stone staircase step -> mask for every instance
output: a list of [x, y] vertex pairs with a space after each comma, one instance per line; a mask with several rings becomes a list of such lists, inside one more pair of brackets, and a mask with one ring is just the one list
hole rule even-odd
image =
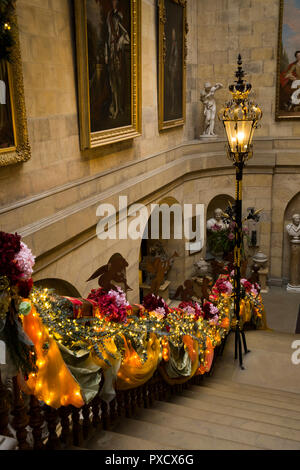
[[[145, 440], [157, 443], [165, 448], [172, 446], [178, 450], [206, 450], [210, 449], [219, 450], [257, 450], [261, 449], [260, 447], [236, 442], [224, 438], [219, 438], [214, 435], [207, 435], [196, 433], [190, 430], [181, 430], [170, 427], [168, 419], [171, 417], [167, 414], [165, 424], [161, 423], [151, 422], [143, 419], [143, 413], [142, 411], [138, 418], [132, 419], [127, 418], [121, 420], [117, 427], [119, 433], [139, 438], [141, 437]], [[151, 409], [149, 413], [150, 414], [155, 409]]]
[[273, 414], [280, 416], [296, 419], [300, 421], [300, 411], [293, 405], [269, 401], [253, 397], [241, 397], [239, 394], [226, 392], [215, 389], [206, 389], [203, 387], [194, 387], [189, 390], [185, 390], [182, 395], [199, 401], [205, 401], [213, 404], [215, 402], [224, 404], [224, 406], [231, 405], [244, 409]]
[[270, 391], [265, 390], [261, 387], [249, 387], [246, 385], [234, 382], [226, 382], [228, 383], [213, 381], [215, 380], [208, 380], [201, 384], [204, 388], [211, 388], [219, 390], [227, 391], [235, 393], [239, 393], [241, 397], [248, 396], [265, 398], [270, 401], [287, 403], [294, 404], [297, 406], [300, 406], [300, 393], [297, 398], [291, 397], [284, 392], [274, 393]]
[[117, 431], [104, 431], [90, 438], [85, 444], [85, 449], [90, 450], [174, 450], [177, 448], [170, 445], [164, 446], [157, 442], [152, 442], [152, 440], [147, 440], [142, 438], [143, 434], [142, 426], [140, 426], [140, 437], [133, 436], [127, 433], [121, 433]]
[[290, 450], [300, 450], [300, 441], [283, 439], [279, 437], [243, 429], [239, 429], [221, 424], [213, 423], [191, 417], [171, 414], [165, 409], [159, 410], [155, 408], [152, 410], [145, 410], [135, 419], [146, 421], [150, 424], [160, 424], [164, 422], [168, 423], [168, 428], [184, 432], [189, 431], [196, 435], [198, 434], [200, 440], [202, 436], [211, 437], [215, 437], [221, 439], [225, 439], [237, 443], [248, 445], [265, 449]]
[[299, 393], [285, 390], [280, 388], [270, 388], [263, 385], [256, 385], [251, 383], [245, 382], [241, 382], [236, 380], [220, 378], [216, 374], [208, 378], [210, 383], [229, 385], [239, 385], [246, 388], [250, 390], [260, 390], [264, 393], [269, 393], [280, 396], [286, 396], [292, 399], [300, 399], [300, 389]]
[[239, 432], [242, 430], [254, 431], [256, 433], [265, 434], [283, 439], [293, 440], [300, 444], [300, 429], [295, 429], [288, 427], [289, 421], [287, 420], [284, 421], [285, 425], [281, 424], [276, 424], [276, 418], [275, 422], [271, 423], [255, 420], [250, 412], [248, 417], [241, 413], [242, 416], [233, 416], [230, 409], [227, 414], [218, 412], [205, 409], [202, 410], [179, 405], [175, 402], [157, 402], [155, 406], [155, 410], [169, 413], [175, 416], [181, 416], [197, 420], [197, 425], [201, 424], [204, 422], [218, 424], [230, 428], [234, 428]]
[[226, 415], [230, 414], [234, 417], [256, 420], [258, 422], [263, 422], [269, 424], [274, 424], [279, 426], [283, 426], [300, 431], [300, 421], [290, 416], [283, 416], [276, 414], [276, 409], [273, 410], [273, 413], [269, 411], [265, 412], [264, 407], [255, 408], [253, 405], [249, 407], [247, 403], [242, 406], [239, 401], [238, 405], [232, 400], [219, 400], [214, 397], [210, 399], [206, 397], [202, 397], [202, 399], [192, 398], [186, 395], [176, 397], [176, 403], [172, 398], [172, 403], [175, 403], [184, 407], [189, 407], [193, 409], [198, 409], [202, 411], [206, 411], [209, 413], [214, 412]]

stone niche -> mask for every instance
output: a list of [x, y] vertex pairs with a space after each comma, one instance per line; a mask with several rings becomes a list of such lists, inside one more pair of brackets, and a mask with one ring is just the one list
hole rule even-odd
[[[216, 196], [212, 199], [208, 205], [206, 215], [206, 225], [208, 220], [214, 218], [215, 210], [219, 208], [225, 211], [229, 204], [229, 202], [234, 205], [234, 199], [232, 196], [225, 194], [221, 194]], [[206, 232], [206, 244], [205, 242], [206, 250], [205, 255], [206, 259], [211, 259], [212, 255], [209, 253], [209, 249], [207, 243], [207, 230]]]
[[284, 232], [283, 237], [283, 246], [282, 269], [282, 276], [284, 284], [288, 283], [290, 276], [290, 255], [291, 246], [289, 236], [286, 230], [286, 225], [291, 223], [293, 214], [300, 214], [300, 191], [291, 199], [287, 206], [284, 214], [283, 231]]

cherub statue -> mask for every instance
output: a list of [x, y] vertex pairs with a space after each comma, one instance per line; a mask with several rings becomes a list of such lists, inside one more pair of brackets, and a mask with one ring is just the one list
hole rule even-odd
[[215, 123], [216, 107], [216, 103], [214, 98], [215, 92], [224, 86], [220, 82], [213, 86], [208, 82], [204, 84], [204, 88], [200, 94], [200, 99], [204, 106], [204, 116], [205, 118], [204, 131], [201, 137], [215, 137], [216, 135], [214, 132]]

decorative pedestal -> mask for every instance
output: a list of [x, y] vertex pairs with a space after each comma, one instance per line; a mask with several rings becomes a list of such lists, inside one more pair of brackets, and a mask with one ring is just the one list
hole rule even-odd
[[[170, 281], [166, 280], [160, 287], [159, 292], [158, 290], [158, 295], [164, 299], [167, 303], [170, 302], [169, 295], [169, 291]], [[143, 289], [143, 295], [144, 297], [151, 292], [151, 286], [147, 284], [144, 283], [139, 286]]]
[[259, 283], [261, 287], [261, 293], [268, 293], [269, 289], [267, 285], [268, 271], [268, 269], [266, 268], [258, 271], [259, 279]]
[[290, 270], [290, 281], [287, 287], [287, 291], [300, 293], [300, 240], [298, 239], [292, 239], [291, 241], [291, 245]]

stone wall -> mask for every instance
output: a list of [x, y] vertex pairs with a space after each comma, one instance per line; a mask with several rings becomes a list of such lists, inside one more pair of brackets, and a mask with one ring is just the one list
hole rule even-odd
[[[220, 193], [234, 195], [234, 171], [224, 152], [224, 140], [210, 143], [195, 141], [202, 131], [201, 108], [198, 98], [204, 81], [221, 81], [226, 87], [216, 94], [218, 107], [229, 97], [227, 86], [232, 80], [238, 52], [242, 53], [248, 78], [253, 84], [257, 100], [263, 106], [264, 116], [261, 129], [257, 131], [255, 154], [246, 171], [244, 189], [244, 206], [264, 207], [261, 228], [261, 248], [270, 258], [270, 277], [278, 280], [282, 279], [283, 233], [283, 219], [286, 206], [300, 189], [299, 151], [300, 147], [300, 121], [274, 122], [278, 13], [279, 9], [278, 0], [188, 0], [188, 18], [189, 22], [187, 72], [187, 119], [185, 127], [158, 133], [157, 94], [157, 69], [155, 32], [156, 0], [142, 0], [142, 136], [131, 142], [120, 143], [82, 154], [79, 147], [73, 3], [67, 0], [17, 0], [17, 6], [23, 65], [25, 93], [32, 158], [29, 162], [0, 169], [0, 226], [2, 230], [20, 231], [37, 256], [35, 279], [54, 277], [69, 280], [84, 296], [97, 282], [86, 284], [85, 280], [117, 250], [130, 261], [129, 283], [133, 288], [130, 299], [138, 301], [138, 267], [139, 241], [99, 241], [96, 237], [96, 208], [102, 202], [118, 203], [118, 195], [128, 195], [129, 203], [142, 202], [148, 205], [165, 197], [172, 197], [182, 203], [204, 203], [206, 208], [211, 200]], [[184, 278], [191, 275], [194, 261], [203, 255], [187, 256], [175, 262], [180, 280], [180, 269], [184, 270]], [[223, 131], [217, 122], [217, 132], [223, 139]]]

